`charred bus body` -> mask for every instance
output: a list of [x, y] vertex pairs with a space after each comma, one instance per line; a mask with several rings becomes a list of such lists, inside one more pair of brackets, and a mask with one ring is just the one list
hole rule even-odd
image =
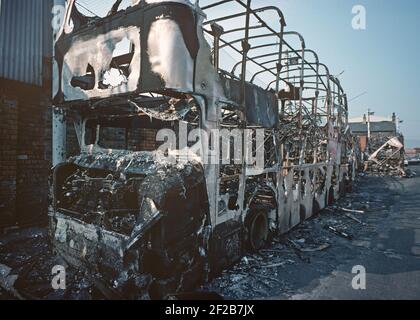
[[[347, 128], [347, 101], [339, 81], [330, 75], [327, 67], [319, 61], [316, 53], [306, 48], [303, 37], [296, 32], [285, 31], [285, 20], [280, 10], [274, 7], [253, 8], [250, 1], [221, 1], [201, 7], [186, 0], [168, 1], [138, 1], [125, 10], [118, 10], [118, 0], [106, 18], [86, 17], [78, 11], [74, 1], [69, 1], [64, 23], [55, 43], [55, 71], [54, 104], [67, 123], [74, 125], [81, 153], [53, 167], [53, 202], [50, 209], [51, 234], [56, 251], [72, 264], [86, 268], [93, 274], [100, 274], [120, 293], [132, 298], [163, 297], [167, 294], [191, 290], [195, 285], [237, 261], [246, 250], [259, 250], [273, 234], [284, 233], [337, 199], [351, 183], [356, 167], [352, 138]], [[187, 134], [195, 130], [215, 139], [214, 132], [226, 128], [234, 130], [242, 142], [250, 130], [261, 129], [263, 138], [264, 162], [259, 168], [245, 160], [243, 151], [235, 163], [209, 161], [207, 153], [176, 162], [168, 161], [167, 153], [182, 154], [181, 149], [191, 147], [187, 137], [180, 137], [183, 128]], [[160, 151], [156, 138], [163, 128], [179, 133], [173, 150]], [[206, 14], [225, 5], [237, 6], [237, 13], [206, 21]], [[222, 52], [230, 51], [239, 57], [228, 72], [222, 69]], [[266, 23], [263, 16], [267, 13], [275, 14], [279, 22], [277, 29]], [[261, 75], [270, 83], [265, 89], [253, 83]], [[296, 49], [287, 41], [288, 37], [297, 37], [299, 45]], [[227, 28], [238, 23], [235, 19], [242, 19], [238, 28]], [[152, 134], [156, 144], [145, 142]], [[126, 51], [120, 50], [121, 44], [126, 44]]]

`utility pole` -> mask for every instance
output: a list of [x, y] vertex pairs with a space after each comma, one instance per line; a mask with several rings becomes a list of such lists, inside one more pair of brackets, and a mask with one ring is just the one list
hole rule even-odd
[[401, 120], [399, 119], [401, 118], [397, 117], [397, 122], [396, 126], [397, 134], [401, 133], [400, 132], [400, 124], [401, 124], [405, 121]]
[[369, 108], [368, 107], [367, 118], [367, 122], [368, 138], [368, 151], [370, 154], [370, 145], [371, 133], [370, 120], [370, 116], [373, 116], [374, 114], [374, 112], [371, 112]]
[[392, 121], [394, 122], [396, 130], [396, 132], [397, 136], [400, 132], [400, 124], [404, 122], [401, 120], [400, 120], [399, 116], [396, 115], [395, 112], [392, 114]]
[[[52, 106], [52, 162], [53, 166], [54, 166], [65, 161], [66, 157], [66, 132], [67, 124], [66, 120], [65, 113], [62, 109]], [[54, 64], [54, 55], [55, 57], [54, 45], [59, 30], [59, 26], [55, 26], [55, 30], [53, 30], [53, 39], [52, 58]], [[55, 9], [60, 6], [63, 11], [66, 6], [65, 0], [54, 0], [53, 3]], [[57, 79], [56, 83], [58, 83], [57, 77], [59, 76], [57, 72], [53, 68], [52, 72], [53, 82]]]

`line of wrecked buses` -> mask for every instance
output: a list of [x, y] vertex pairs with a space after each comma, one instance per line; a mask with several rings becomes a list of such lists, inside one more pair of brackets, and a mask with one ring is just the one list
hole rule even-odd
[[[338, 79], [332, 76], [313, 50], [306, 48], [304, 38], [296, 31], [287, 31], [285, 18], [279, 8], [272, 6], [255, 8], [250, 0], [209, 1], [207, 6], [185, 0], [137, 0], [124, 10], [120, 9], [121, 0], [117, 0], [106, 17], [87, 16], [81, 13], [75, 0], [68, 0], [62, 28], [56, 37], [54, 67], [54, 112], [74, 128], [81, 153], [54, 166], [50, 218], [50, 233], [56, 252], [72, 265], [85, 269], [124, 297], [136, 299], [157, 298], [189, 291], [239, 260], [245, 252], [258, 250], [267, 245], [273, 236], [284, 233], [329, 205], [350, 189], [358, 166], [357, 144], [348, 128], [347, 99]], [[210, 135], [217, 129], [234, 129], [245, 135], [246, 130], [259, 129], [264, 131], [264, 168], [255, 169], [252, 163], [241, 161], [233, 163], [205, 161], [204, 155], [187, 161], [169, 162], [158, 148], [156, 135], [162, 128], [178, 131], [182, 125], [189, 132], [198, 128]], [[265, 86], [255, 84], [264, 80]]]

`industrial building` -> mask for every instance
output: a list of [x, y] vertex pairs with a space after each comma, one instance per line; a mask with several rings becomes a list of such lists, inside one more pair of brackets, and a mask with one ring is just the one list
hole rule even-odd
[[36, 222], [43, 218], [46, 222], [46, 211], [48, 200], [48, 179], [51, 166], [51, 111], [50, 104], [51, 88], [52, 34], [51, 19], [52, 1], [8, 0], [2, 0], [0, 7], [0, 135], [0, 227], [14, 226], [17, 222], [21, 225]]

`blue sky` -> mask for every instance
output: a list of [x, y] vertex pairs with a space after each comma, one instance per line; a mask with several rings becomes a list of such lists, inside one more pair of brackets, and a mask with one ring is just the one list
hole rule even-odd
[[[329, 66], [333, 73], [345, 72], [340, 78], [345, 89], [350, 99], [365, 91], [369, 93], [350, 103], [351, 115], [358, 115], [366, 112], [367, 108], [373, 109], [377, 115], [389, 116], [395, 111], [404, 122], [401, 127], [406, 137], [407, 147], [420, 146], [420, 101], [418, 94], [420, 88], [418, 79], [420, 66], [419, 58], [420, 48], [419, 36], [420, 28], [420, 0], [366, 0], [362, 1], [344, 0], [284, 0], [282, 1], [260, 1], [273, 4], [277, 3], [285, 14], [289, 26], [297, 29], [304, 34], [308, 47], [312, 47]], [[367, 20], [366, 30], [356, 31], [351, 27], [352, 13], [352, 7], [359, 4], [366, 8]]]
[[[420, 0], [256, 0], [252, 0], [253, 8], [271, 5], [279, 6], [285, 16], [288, 30], [298, 31], [304, 36], [307, 48], [315, 50], [323, 63], [327, 64], [332, 74], [336, 75], [344, 71], [340, 78], [342, 84], [350, 100], [365, 92], [362, 96], [350, 102], [350, 117], [360, 116], [370, 108], [379, 116], [391, 117], [394, 111], [403, 121], [401, 128], [406, 138], [407, 147], [420, 146], [420, 113], [417, 109], [416, 93], [420, 91], [418, 76], [420, 69], [420, 46], [418, 33], [420, 32]], [[353, 16], [352, 9], [356, 5], [362, 5], [366, 10], [366, 30], [353, 30], [352, 25]], [[200, 0], [201, 5], [214, 2], [212, 0]], [[272, 23], [277, 24], [273, 15]]]
[[[252, 0], [252, 7], [271, 5], [278, 6], [284, 13], [289, 31], [294, 30], [300, 32], [305, 38], [307, 48], [315, 50], [319, 55], [321, 61], [328, 65], [331, 73], [335, 75], [345, 70], [340, 79], [350, 100], [364, 92], [368, 92], [350, 103], [350, 117], [360, 116], [370, 108], [379, 116], [390, 116], [395, 111], [403, 122], [401, 126], [408, 147], [420, 146], [420, 110], [418, 111], [415, 96], [420, 90], [418, 75], [420, 64], [420, 46], [418, 33], [420, 32], [420, 0], [261, 0]], [[352, 8], [356, 5], [362, 5], [366, 8], [367, 30], [353, 30], [352, 25]], [[96, 9], [103, 6], [103, 0], [80, 0], [80, 2], [87, 3]], [[215, 0], [200, 0], [200, 5], [211, 4]], [[273, 17], [273, 25], [277, 24]], [[220, 11], [214, 13], [220, 16]]]
[[[408, 147], [420, 146], [420, 112], [416, 96], [420, 91], [420, 83], [418, 77], [420, 69], [420, 44], [419, 40], [420, 26], [420, 1], [415, 0], [298, 0], [254, 0], [254, 4], [263, 5], [278, 5], [285, 15], [288, 28], [297, 30], [303, 34], [308, 48], [312, 48], [319, 53], [320, 59], [326, 63], [334, 75], [344, 71], [340, 79], [350, 99], [366, 91], [368, 93], [350, 103], [350, 116], [357, 116], [366, 112], [367, 108], [373, 109], [376, 115], [389, 116], [395, 111], [404, 122], [401, 127], [405, 136]], [[351, 22], [353, 18], [352, 9], [354, 5], [362, 5], [366, 8], [367, 22], [366, 30], [355, 31], [352, 27]]]

